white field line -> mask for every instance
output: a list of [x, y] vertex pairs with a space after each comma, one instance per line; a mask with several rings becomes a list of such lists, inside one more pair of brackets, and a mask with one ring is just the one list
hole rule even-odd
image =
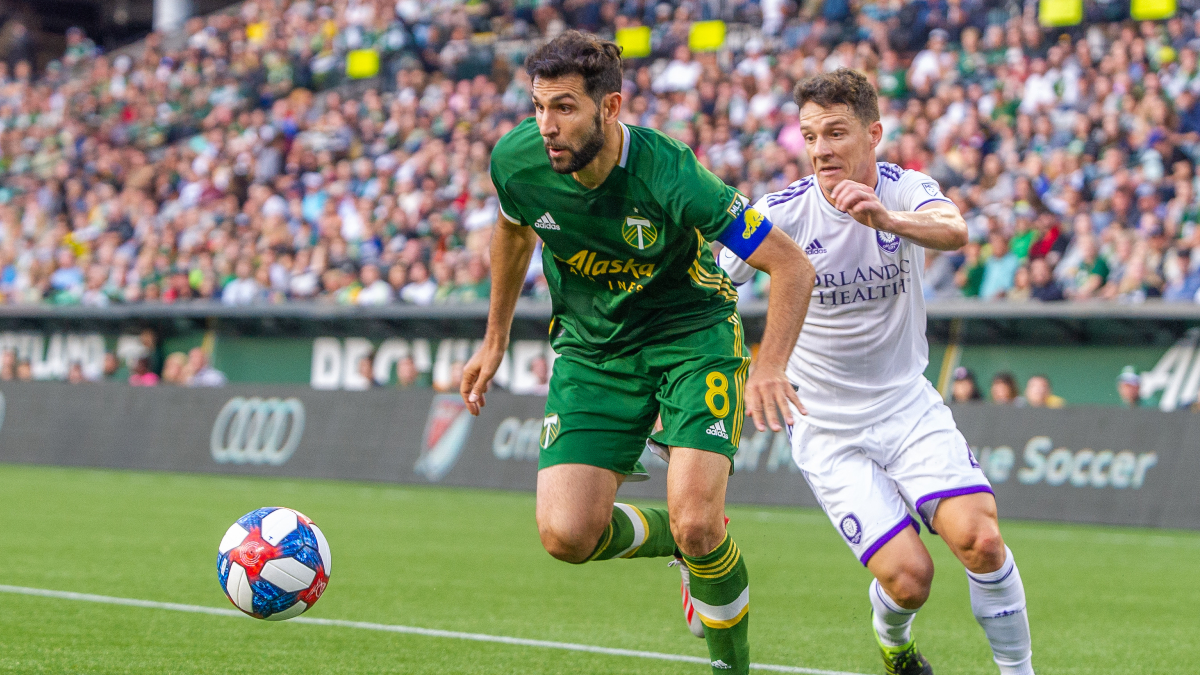
[[[709, 660], [701, 657], [605, 647], [563, 642], [539, 640], [396, 625], [300, 616], [288, 621], [292, 623], [359, 629], [520, 646], [592, 653], [607, 655], [709, 665]], [[82, 593], [6, 585], [0, 585], [0, 592], [14, 594], [58, 599], [222, 616], [245, 617], [243, 613], [235, 609], [143, 600]], [[782, 665], [754, 663], [750, 668], [763, 671], [809, 675], [860, 675], [864, 674]]]

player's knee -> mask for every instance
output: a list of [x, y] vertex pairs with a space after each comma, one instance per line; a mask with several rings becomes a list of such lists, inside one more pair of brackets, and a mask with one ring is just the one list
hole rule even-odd
[[989, 573], [1001, 568], [1005, 560], [1005, 545], [998, 529], [990, 524], [964, 534], [958, 543], [958, 556], [968, 570], [978, 573]]
[[914, 560], [907, 563], [887, 578], [880, 581], [888, 595], [899, 605], [905, 609], [915, 610], [923, 606], [929, 597], [933, 579], [934, 569], [931, 561], [918, 561]]
[[577, 564], [585, 562], [595, 549], [598, 542], [600, 533], [585, 532], [577, 530], [573, 531], [567, 528], [557, 527], [551, 524], [539, 524], [539, 534], [543, 547], [552, 557], [565, 562]]
[[707, 554], [717, 548], [721, 543], [724, 537], [724, 532], [721, 521], [687, 515], [676, 517], [672, 513], [671, 522], [671, 530], [676, 544], [682, 552], [690, 556], [699, 557]]

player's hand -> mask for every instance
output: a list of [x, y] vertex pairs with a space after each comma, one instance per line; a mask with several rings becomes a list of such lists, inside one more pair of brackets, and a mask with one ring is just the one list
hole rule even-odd
[[467, 407], [472, 415], [478, 416], [481, 408], [485, 405], [485, 394], [505, 355], [506, 347], [490, 347], [486, 344], [470, 358], [463, 370], [463, 377], [460, 388], [460, 392]]
[[775, 432], [781, 431], [780, 419], [790, 427], [795, 423], [788, 404], [791, 403], [803, 416], [808, 414], [781, 367], [770, 367], [758, 365], [751, 374], [746, 383], [745, 400], [746, 408], [759, 432], [765, 431], [768, 425]]
[[890, 222], [890, 214], [879, 199], [874, 190], [865, 184], [850, 180], [844, 180], [835, 186], [831, 194], [833, 204], [838, 210], [849, 214], [859, 222], [874, 229], [886, 231]]

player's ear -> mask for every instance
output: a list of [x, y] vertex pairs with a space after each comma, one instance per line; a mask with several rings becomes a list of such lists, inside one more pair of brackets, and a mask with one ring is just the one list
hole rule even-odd
[[602, 118], [605, 123], [614, 123], [618, 120], [621, 109], [622, 99], [622, 94], [619, 92], [610, 92], [603, 97], [601, 101], [601, 112]]
[[883, 133], [882, 125], [881, 121], [877, 120], [868, 125], [868, 130], [872, 140], [872, 148], [876, 148], [881, 141]]

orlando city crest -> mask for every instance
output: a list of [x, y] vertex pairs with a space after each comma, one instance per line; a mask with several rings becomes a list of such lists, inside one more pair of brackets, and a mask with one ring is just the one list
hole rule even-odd
[[900, 238], [893, 233], [877, 230], [876, 235], [877, 243], [881, 249], [888, 253], [895, 253], [899, 247], [900, 243]]
[[424, 431], [421, 454], [414, 467], [414, 472], [423, 476], [431, 482], [438, 482], [451, 470], [456, 463], [469, 436], [473, 419], [462, 400], [458, 394], [440, 394], [434, 397]]

